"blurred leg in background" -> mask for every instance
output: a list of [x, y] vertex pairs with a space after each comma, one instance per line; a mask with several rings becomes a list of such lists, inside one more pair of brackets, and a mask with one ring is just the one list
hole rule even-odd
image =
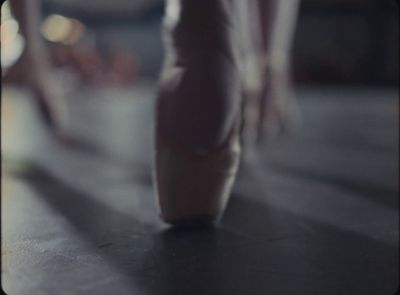
[[260, 57], [261, 65], [262, 85], [259, 98], [257, 138], [258, 143], [262, 142], [266, 136], [274, 136], [287, 129], [292, 127], [296, 122], [298, 118], [297, 107], [293, 91], [291, 76], [291, 52], [300, 0], [289, 0], [285, 1], [273, 0], [258, 0], [259, 5], [261, 36], [261, 53]]
[[61, 86], [57, 80], [53, 78], [50, 60], [49, 53], [43, 40], [40, 33], [41, 13], [41, 0], [11, 0], [10, 3], [12, 11], [19, 24], [20, 29], [25, 41], [25, 48], [20, 58], [8, 71], [4, 79], [7, 83], [8, 78], [16, 80], [23, 85], [27, 86], [33, 93], [38, 104], [43, 119], [48, 127], [57, 135], [62, 135], [63, 127], [66, 123], [66, 113]]
[[275, 0], [250, 0], [248, 1], [237, 1], [239, 25], [239, 38], [242, 50], [243, 64], [242, 80], [244, 81], [244, 94], [246, 98], [244, 104], [244, 115], [245, 121], [243, 133], [243, 139], [245, 150], [245, 157], [253, 154], [257, 145], [261, 144], [265, 139], [273, 137], [293, 127], [298, 121], [298, 115], [296, 101], [294, 97], [290, 74], [291, 50], [300, 0], [279, 1]]

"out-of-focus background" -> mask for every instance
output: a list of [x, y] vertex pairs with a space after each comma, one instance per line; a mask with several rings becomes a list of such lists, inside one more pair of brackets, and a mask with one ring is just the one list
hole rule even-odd
[[398, 220], [399, 134], [398, 77], [399, 55], [398, 6], [395, 0], [302, 0], [293, 48], [292, 73], [302, 118], [302, 124], [288, 136], [269, 141], [258, 150], [256, 163], [241, 168], [225, 214], [214, 230], [192, 231], [173, 231], [159, 219], [152, 179], [154, 108], [158, 77], [163, 55], [160, 29], [164, 0], [43, 0], [40, 30], [49, 50], [55, 77], [61, 81], [70, 118], [65, 127], [70, 141], [58, 141], [46, 128], [31, 90], [20, 83], [21, 70], [12, 72], [25, 45], [18, 24], [12, 17], [8, 0], [1, 5], [1, 59], [3, 80], [1, 105], [2, 193], [2, 288], [10, 295], [59, 295], [207, 294], [362, 295], [392, 295], [398, 287], [398, 259], [399, 227]]
[[[83, 83], [92, 82], [104, 74], [104, 67], [113, 72], [107, 80], [129, 83], [139, 77], [157, 78], [162, 60], [163, 49], [161, 40], [160, 27], [163, 10], [163, 1], [84, 1], [44, 0], [43, 5], [43, 15], [42, 32], [52, 49], [52, 58], [58, 67], [69, 67], [79, 73]], [[395, 1], [359, 0], [332, 0], [326, 1], [302, 0], [293, 53], [293, 73], [295, 80], [301, 83], [375, 85], [396, 85], [398, 78], [398, 8]], [[7, 0], [3, 5], [2, 14], [2, 64], [5, 69], [16, 59], [23, 45], [20, 37], [15, 36], [18, 32], [15, 22], [9, 19]]]
[[398, 44], [399, 40], [398, 29], [398, 7], [395, 1], [355, 0], [346, 1], [338, 0], [321, 1], [315, 0], [306, 0], [302, 2], [294, 50], [294, 60], [295, 76], [297, 81], [307, 83], [316, 83], [368, 85], [389, 85], [396, 86], [398, 81]]

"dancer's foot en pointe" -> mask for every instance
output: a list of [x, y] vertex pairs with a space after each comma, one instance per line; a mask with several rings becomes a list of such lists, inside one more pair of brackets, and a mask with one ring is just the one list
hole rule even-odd
[[239, 138], [240, 116], [240, 105], [241, 101], [238, 75], [233, 50], [233, 42], [231, 37], [232, 23], [231, 1], [222, 0], [168, 0], [167, 5], [167, 12], [165, 20], [166, 47], [166, 59], [161, 79], [157, 108], [156, 135], [156, 185], [161, 216], [166, 222], [177, 225], [199, 225], [211, 224], [219, 218], [224, 210], [228, 200], [238, 167], [240, 154]]

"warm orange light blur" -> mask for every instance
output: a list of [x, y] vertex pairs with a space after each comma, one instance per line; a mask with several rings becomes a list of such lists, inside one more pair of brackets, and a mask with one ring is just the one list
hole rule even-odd
[[77, 42], [82, 36], [84, 32], [85, 28], [83, 24], [77, 20], [65, 17], [61, 15], [53, 14], [45, 19], [42, 24], [41, 28], [41, 32], [44, 38], [49, 41], [54, 42], [58, 42], [67, 45], [71, 45]]

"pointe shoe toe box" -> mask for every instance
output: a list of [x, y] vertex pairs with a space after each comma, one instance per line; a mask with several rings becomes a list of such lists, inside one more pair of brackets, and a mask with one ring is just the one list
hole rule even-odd
[[234, 130], [225, 143], [216, 150], [201, 154], [192, 152], [173, 146], [163, 139], [158, 132], [156, 158], [156, 179], [160, 212], [161, 217], [165, 222], [176, 225], [211, 225], [218, 221], [226, 206], [234, 181], [239, 162], [240, 149], [238, 131], [235, 127]]

